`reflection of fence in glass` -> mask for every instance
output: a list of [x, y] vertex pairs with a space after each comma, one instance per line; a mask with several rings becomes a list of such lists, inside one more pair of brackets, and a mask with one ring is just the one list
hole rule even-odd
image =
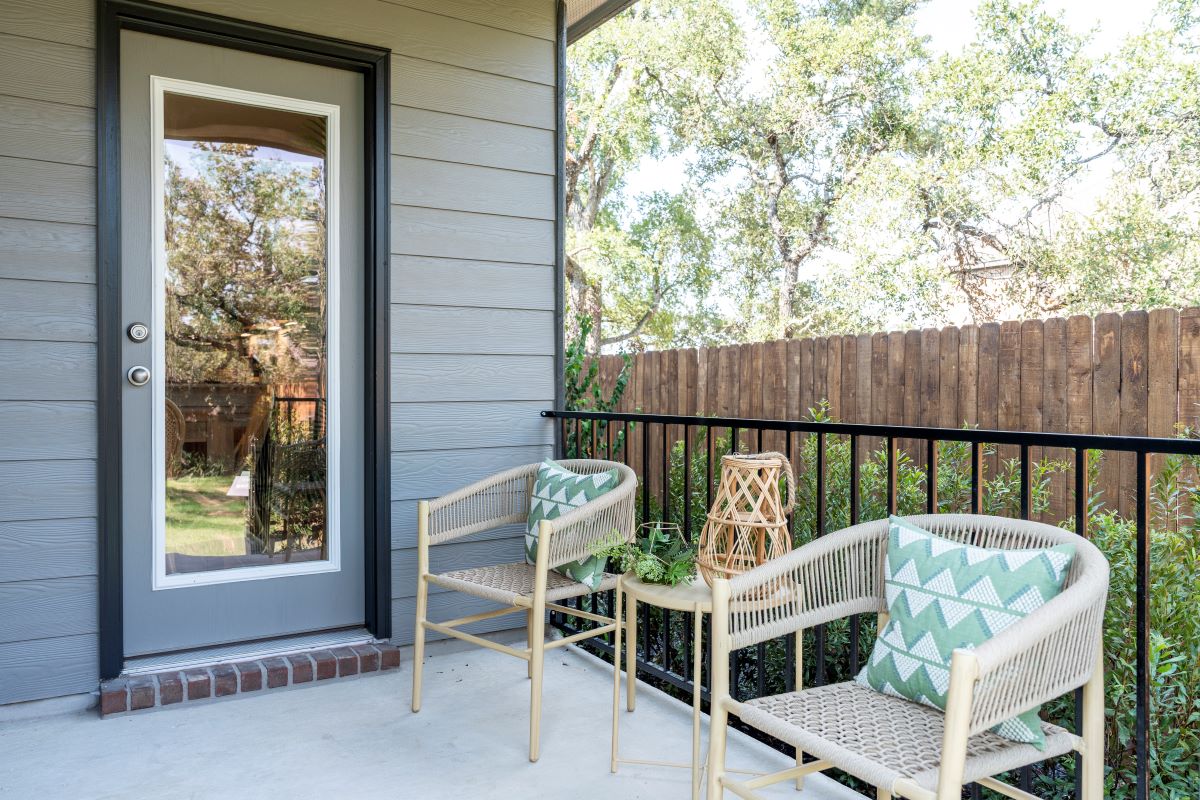
[[325, 401], [319, 397], [276, 397], [272, 401], [268, 422], [260, 439], [251, 442], [249, 457], [250, 473], [246, 536], [248, 552], [282, 556], [285, 562], [302, 553], [310, 558], [326, 559], [326, 481], [327, 471]]

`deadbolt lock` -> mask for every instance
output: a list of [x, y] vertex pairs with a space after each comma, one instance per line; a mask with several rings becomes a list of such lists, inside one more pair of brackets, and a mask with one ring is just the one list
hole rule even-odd
[[147, 324], [136, 322], [129, 325], [127, 329], [128, 338], [132, 341], [139, 342], [146, 340], [149, 334], [149, 329]]

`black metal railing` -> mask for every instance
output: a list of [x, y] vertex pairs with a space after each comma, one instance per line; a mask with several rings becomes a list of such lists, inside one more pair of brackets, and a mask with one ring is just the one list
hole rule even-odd
[[[1151, 671], [1151, 459], [1176, 458], [1194, 473], [1200, 464], [1200, 440], [855, 424], [822, 421], [774, 420], [580, 411], [544, 411], [542, 416], [558, 420], [561, 456], [609, 458], [635, 467], [640, 479], [639, 514], [642, 521], [677, 521], [690, 541], [698, 538], [714, 489], [714, 470], [725, 451], [780, 450], [794, 461], [801, 500], [793, 513], [792, 528], [797, 544], [843, 526], [896, 513], [963, 511], [1045, 519], [1071, 527], [1081, 536], [1091, 536], [1093, 520], [1114, 520], [1115, 501], [1095, 493], [1099, 464], [1105, 457], [1132, 460], [1136, 478], [1132, 499], [1133, 520], [1117, 520], [1128, 529], [1133, 565], [1132, 737], [1126, 796], [1146, 800], [1150, 797]], [[641, 605], [637, 644], [639, 677], [690, 700], [690, 623], [673, 625], [673, 618], [690, 616]], [[874, 640], [874, 616], [857, 617], [819, 627], [805, 635], [805, 685], [850, 679]], [[731, 691], [741, 698], [790, 690], [795, 661], [794, 636], [734, 653], [731, 659]], [[1069, 756], [1037, 771], [1027, 768], [1011, 778], [1027, 791], [1053, 784], [1059, 797], [1079, 776]], [[1050, 485], [1055, 479], [1071, 493], [1068, 517], [1048, 519]], [[1058, 722], [1078, 726], [1079, 692], [1071, 705], [1045, 711]], [[611, 594], [573, 601], [580, 610], [604, 611], [613, 608]], [[555, 614], [551, 624], [571, 633], [588, 624], [584, 619]], [[591, 652], [612, 659], [611, 639], [589, 639]], [[701, 683], [706, 704], [709, 672], [706, 641]], [[1199, 481], [1192, 488], [1191, 501], [1200, 508]], [[771, 742], [787, 753], [791, 749], [780, 742]], [[1193, 511], [1189, 524], [1198, 531]]]

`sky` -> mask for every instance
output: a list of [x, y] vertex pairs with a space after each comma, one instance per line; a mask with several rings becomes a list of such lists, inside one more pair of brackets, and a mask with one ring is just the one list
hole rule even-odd
[[[1127, 33], [1141, 29], [1151, 17], [1156, 4], [1151, 0], [1045, 0], [1045, 6], [1052, 11], [1061, 11], [1072, 29], [1080, 31], [1096, 28], [1096, 35], [1093, 46], [1099, 54], [1116, 48]], [[934, 52], [956, 53], [972, 40], [975, 26], [973, 12], [978, 5], [977, 0], [932, 0], [916, 14], [918, 32], [929, 37]], [[667, 156], [660, 158], [644, 158], [636, 170], [627, 178], [626, 191], [630, 196], [661, 190], [676, 190], [685, 180], [686, 156]], [[1103, 180], [1104, 165], [1098, 165], [1097, 180]], [[740, 0], [732, 0], [735, 6], [740, 4]]]

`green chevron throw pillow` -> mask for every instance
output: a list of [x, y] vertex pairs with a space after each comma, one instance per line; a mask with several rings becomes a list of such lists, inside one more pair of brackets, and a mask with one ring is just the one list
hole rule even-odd
[[[1046, 603], [1060, 592], [1076, 549], [1071, 544], [1042, 549], [1011, 550], [982, 548], [950, 541], [891, 516], [885, 570], [885, 591], [890, 620], [878, 636], [866, 667], [855, 680], [883, 693], [919, 702], [943, 710], [946, 706], [952, 650], [959, 648], [972, 649]], [[1038, 706], [991, 729], [1004, 738], [1045, 748]]]
[[[533, 487], [525, 541], [527, 563], [536, 563], [539, 523], [543, 520], [553, 520], [605, 494], [617, 486], [619, 479], [616, 469], [592, 475], [581, 475], [570, 471], [547, 459], [539, 468]], [[594, 589], [598, 588], [603, 580], [606, 558], [590, 556], [585, 559], [556, 567], [555, 571]]]

